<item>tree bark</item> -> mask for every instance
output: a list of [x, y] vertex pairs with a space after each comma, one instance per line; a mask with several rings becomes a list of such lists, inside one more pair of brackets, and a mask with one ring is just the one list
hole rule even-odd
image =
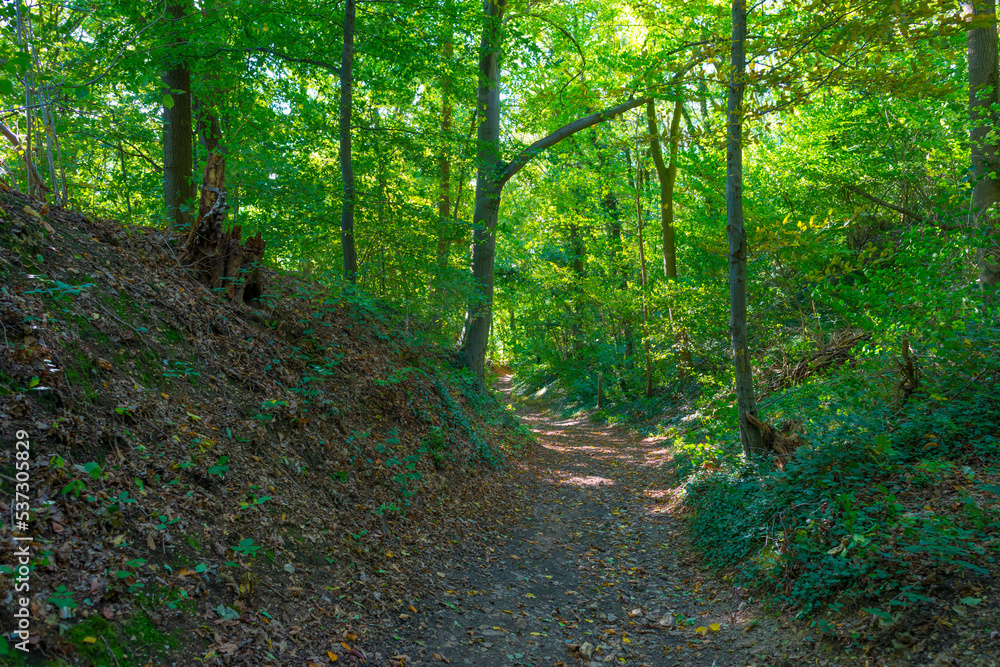
[[[451, 65], [454, 53], [453, 38], [453, 29], [449, 17], [449, 21], [442, 50], [442, 55], [446, 68], [440, 77], [441, 93], [441, 146], [438, 160], [439, 164], [437, 244], [435, 255], [435, 266], [431, 283], [431, 300], [435, 310], [434, 317], [439, 326], [444, 318], [444, 282], [447, 271], [449, 255], [453, 244], [458, 237], [456, 226], [451, 220], [451, 165], [450, 145], [452, 129], [453, 113], [451, 82]], [[452, 8], [451, 3], [447, 3], [446, 11]]]
[[194, 217], [186, 207], [194, 199], [195, 193], [192, 177], [193, 169], [193, 137], [190, 68], [182, 52], [187, 44], [181, 23], [190, 8], [189, 0], [173, 0], [166, 10], [172, 24], [169, 40], [173, 45], [167, 50], [168, 58], [163, 78], [164, 94], [170, 97], [172, 104], [163, 107], [163, 128], [164, 168], [163, 172], [164, 194], [168, 230], [191, 226]]
[[[674, 221], [674, 195], [677, 171], [677, 158], [680, 136], [680, 122], [683, 112], [683, 101], [679, 99], [675, 101], [669, 133], [669, 164], [665, 163], [662, 152], [658, 125], [655, 114], [655, 106], [651, 99], [646, 105], [647, 124], [650, 136], [650, 146], [660, 185], [660, 207], [662, 231], [662, 252], [664, 273], [668, 280], [675, 281], [678, 275], [677, 270]], [[684, 332], [677, 330], [672, 303], [669, 309], [669, 319], [676, 341], [678, 352], [678, 372], [681, 377], [685, 377], [691, 365], [691, 357]]]
[[748, 420], [748, 415], [758, 418], [747, 341], [747, 245], [744, 221], [742, 196], [743, 178], [742, 154], [743, 128], [743, 100], [745, 89], [745, 46], [747, 27], [746, 0], [733, 0], [732, 7], [731, 69], [728, 95], [727, 118], [727, 170], [726, 193], [730, 275], [730, 325], [735, 374], [735, 385], [740, 437], [744, 455], [764, 451], [762, 432]]
[[644, 171], [641, 167], [641, 152], [639, 151], [637, 138], [635, 193], [635, 202], [636, 208], [640, 266], [641, 285], [643, 309], [644, 338], [643, 342], [645, 355], [645, 383], [644, 394], [646, 398], [651, 398], [653, 389], [651, 352], [650, 347], [649, 312], [647, 290], [647, 275], [643, 233], [642, 187], [644, 178]]
[[254, 303], [263, 294], [262, 277], [259, 266], [266, 244], [259, 233], [245, 242], [241, 242], [241, 226], [234, 226], [225, 231], [224, 226], [229, 208], [224, 187], [225, 177], [225, 159], [219, 151], [209, 154], [204, 174], [197, 220], [189, 232], [184, 249], [179, 258], [179, 262], [190, 270], [197, 281], [211, 289], [221, 289], [226, 298], [239, 306], [245, 302]]
[[1000, 127], [1000, 114], [997, 109], [1000, 104], [1000, 64], [998, 60], [998, 37], [995, 0], [978, 0], [964, 5], [966, 19], [971, 23], [966, 35], [968, 58], [971, 164], [975, 182], [972, 195], [974, 220], [977, 226], [983, 229], [990, 240], [989, 246], [981, 250], [978, 257], [981, 287], [995, 287], [1000, 281], [1000, 245], [997, 238], [998, 215], [994, 205], [1000, 198], [1000, 180], [995, 175], [1000, 167], [1000, 147], [997, 142], [996, 133]]
[[475, 293], [471, 296], [460, 341], [459, 356], [468, 367], [474, 371], [482, 388], [485, 380], [485, 358], [491, 326], [494, 284], [495, 232], [503, 186], [540, 152], [579, 131], [615, 117], [646, 102], [646, 98], [632, 99], [613, 108], [586, 116], [567, 124], [529, 146], [508, 163], [503, 163], [500, 150], [500, 65], [503, 17], [507, 0], [483, 0], [484, 23], [480, 51], [477, 103], [480, 120], [477, 136], [477, 181], [473, 217], [473, 243], [471, 257], [471, 269]]
[[483, 0], [484, 21], [480, 47], [477, 100], [480, 121], [477, 133], [477, 180], [473, 218], [473, 242], [471, 262], [473, 281], [476, 291], [471, 297], [460, 342], [460, 354], [467, 366], [475, 372], [482, 387], [485, 379], [485, 358], [491, 324], [494, 282], [495, 235], [502, 185], [499, 179], [502, 163], [499, 135], [500, 126], [500, 61], [502, 42], [503, 15], [506, 8], [506, 0]]
[[343, 189], [341, 232], [344, 277], [352, 283], [356, 283], [358, 270], [354, 231], [355, 186], [351, 154], [351, 116], [352, 106], [353, 44], [356, 10], [356, 0], [347, 0], [344, 22], [342, 62], [341, 67], [340, 132], [340, 159]]

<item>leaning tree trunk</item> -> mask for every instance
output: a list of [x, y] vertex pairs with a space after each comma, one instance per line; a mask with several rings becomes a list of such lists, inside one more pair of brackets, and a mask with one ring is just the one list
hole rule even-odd
[[991, 242], [978, 256], [981, 287], [995, 287], [1000, 281], [1000, 245], [996, 238], [998, 217], [995, 205], [1000, 198], [1000, 180], [995, 175], [1000, 154], [996, 133], [1000, 123], [998, 108], [1000, 104], [1000, 64], [998, 60], [998, 35], [994, 0], [980, 0], [965, 5], [966, 17], [973, 24], [967, 33], [971, 162], [975, 183], [973, 191], [973, 209], [977, 226], [984, 230]]
[[731, 70], [728, 97], [727, 120], [727, 173], [726, 192], [730, 274], [730, 326], [735, 373], [736, 395], [740, 436], [744, 454], [748, 455], [764, 450], [762, 431], [747, 417], [757, 418], [757, 413], [747, 339], [747, 248], [742, 199], [743, 175], [742, 154], [743, 100], [745, 88], [745, 47], [747, 24], [746, 0], [733, 0], [732, 10]]
[[220, 289], [229, 300], [240, 307], [245, 302], [255, 302], [263, 294], [260, 264], [266, 243], [259, 234], [241, 243], [241, 227], [237, 225], [226, 230], [224, 225], [229, 208], [224, 188], [225, 170], [225, 159], [221, 153], [215, 152], [209, 155], [205, 170], [197, 219], [189, 234], [179, 259], [180, 263], [191, 271], [198, 282], [211, 289]]

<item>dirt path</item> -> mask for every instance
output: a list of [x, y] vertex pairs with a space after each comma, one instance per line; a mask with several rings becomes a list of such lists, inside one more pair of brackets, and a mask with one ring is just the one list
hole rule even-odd
[[385, 641], [371, 663], [390, 665], [472, 665], [491, 667], [523, 665], [712, 665], [817, 664], [816, 656], [801, 659], [798, 637], [772, 620], [761, 617], [733, 586], [722, 587], [693, 565], [680, 519], [675, 514], [674, 492], [664, 486], [658, 467], [669, 453], [656, 443], [631, 438], [622, 431], [574, 420], [559, 420], [524, 405], [518, 414], [534, 431], [541, 446], [538, 454], [511, 474], [521, 496], [520, 508], [495, 508], [513, 519], [496, 533], [482, 558], [451, 563], [438, 574], [450, 589], [436, 599], [423, 598], [418, 606], [387, 622]]

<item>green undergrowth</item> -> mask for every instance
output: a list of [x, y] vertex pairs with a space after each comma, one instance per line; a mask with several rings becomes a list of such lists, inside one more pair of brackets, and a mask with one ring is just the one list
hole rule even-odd
[[735, 569], [742, 583], [762, 589], [778, 603], [825, 628], [824, 613], [860, 612], [890, 623], [916, 604], [947, 595], [947, 583], [988, 578], [998, 556], [1000, 525], [1000, 487], [997, 482], [1000, 441], [1000, 398], [986, 386], [955, 400], [941, 401], [925, 396], [896, 409], [860, 394], [852, 405], [814, 406], [816, 415], [807, 425], [806, 442], [782, 468], [767, 456], [747, 462], [735, 455], [733, 442], [728, 455], [681, 458], [679, 465], [699, 464], [687, 478], [686, 489], [694, 542], [710, 566]]

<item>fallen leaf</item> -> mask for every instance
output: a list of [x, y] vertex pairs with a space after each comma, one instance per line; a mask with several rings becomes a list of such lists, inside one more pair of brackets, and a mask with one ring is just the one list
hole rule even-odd
[[332, 652], [327, 650], [327, 654], [329, 658], [331, 663], [333, 662], [337, 662], [338, 658], [338, 656]]

